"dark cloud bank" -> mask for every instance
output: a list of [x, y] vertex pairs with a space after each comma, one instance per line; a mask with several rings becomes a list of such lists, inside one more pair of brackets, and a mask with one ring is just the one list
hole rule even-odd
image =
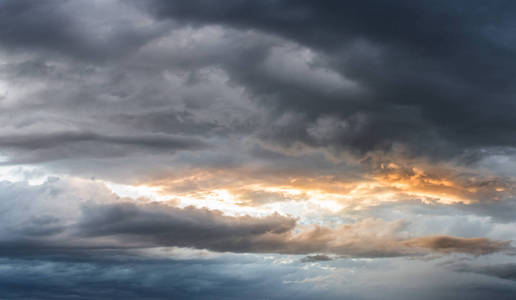
[[[485, 154], [486, 148], [507, 151], [514, 146], [514, 69], [513, 12], [515, 8], [511, 1], [478, 2], [462, 1], [437, 1], [430, 3], [423, 1], [363, 1], [359, 3], [336, 1], [226, 1], [222, 4], [205, 1], [156, 1], [107, 4], [104, 13], [82, 2], [50, 1], [39, 3], [28, 1], [2, 1], [0, 41], [4, 50], [32, 54], [28, 62], [13, 64], [18, 83], [25, 78], [23, 70], [35, 61], [44, 68], [72, 67], [71, 73], [87, 78], [91, 75], [103, 76], [110, 86], [72, 82], [61, 91], [50, 88], [38, 97], [54, 97], [47, 109], [56, 110], [68, 109], [59, 97], [82, 99], [81, 106], [104, 104], [111, 118], [100, 120], [107, 124], [123, 118], [140, 128], [145, 125], [149, 131], [170, 131], [178, 127], [169, 120], [181, 115], [194, 116], [205, 110], [215, 115], [222, 112], [209, 109], [209, 99], [182, 99], [187, 105], [179, 110], [138, 111], [127, 120], [127, 112], [110, 111], [118, 107], [100, 101], [99, 96], [110, 93], [126, 103], [143, 101], [156, 107], [157, 101], [176, 101], [158, 74], [164, 71], [189, 73], [191, 84], [199, 83], [198, 71], [207, 67], [217, 67], [226, 72], [231, 81], [245, 88], [257, 106], [266, 108], [268, 114], [257, 119], [256, 111], [248, 110], [247, 124], [234, 118], [230, 128], [219, 123], [182, 118], [182, 131], [204, 127], [204, 131], [225, 136], [236, 128], [245, 134], [284, 146], [296, 143], [363, 155], [374, 151], [399, 152], [412, 156], [419, 155], [437, 159], [447, 159], [458, 156], [468, 160]], [[202, 33], [207, 42], [193, 39], [191, 49], [178, 46], [162, 50], [154, 42], [167, 37], [181, 26], [198, 27], [218, 24], [223, 32], [219, 37], [216, 30]], [[305, 49], [316, 55], [316, 59], [294, 60]], [[155, 118], [160, 114], [171, 125], [164, 128], [162, 122], [149, 122], [149, 117]], [[91, 110], [76, 113], [79, 119], [92, 117]], [[124, 17], [102, 23], [118, 10]], [[288, 78], [282, 77], [282, 68], [289, 72]], [[76, 18], [82, 8], [85, 17]], [[56, 66], [55, 61], [64, 61], [64, 65]], [[84, 60], [93, 62], [86, 68]], [[305, 64], [304, 69], [292, 63]]]
[[[322, 115], [331, 115], [346, 121], [348, 127], [327, 143], [344, 147], [354, 151], [365, 152], [377, 149], [388, 150], [397, 142], [430, 155], [445, 155], [487, 147], [515, 146], [512, 134], [516, 124], [511, 116], [515, 109], [513, 100], [515, 68], [511, 58], [514, 54], [514, 41], [509, 37], [515, 26], [512, 15], [515, 9], [514, 3], [507, 1], [484, 2], [480, 1], [435, 1], [431, 3], [420, 1], [363, 1], [356, 3], [337, 1], [314, 2], [310, 1], [228, 1], [221, 5], [204, 1], [157, 1], [149, 5], [151, 11], [161, 18], [170, 18], [194, 25], [221, 24], [240, 29], [260, 30], [284, 37], [322, 52], [337, 71], [362, 85], [369, 92], [357, 96], [339, 93], [314, 95], [298, 86], [294, 87], [276, 82], [258, 73], [248, 63], [245, 68], [233, 68], [234, 78], [262, 95], [272, 94], [270, 105], [302, 113], [304, 117], [300, 122], [308, 122]], [[308, 143], [316, 143], [307, 136], [293, 135]], [[293, 126], [298, 129], [302, 124], [296, 122]]]

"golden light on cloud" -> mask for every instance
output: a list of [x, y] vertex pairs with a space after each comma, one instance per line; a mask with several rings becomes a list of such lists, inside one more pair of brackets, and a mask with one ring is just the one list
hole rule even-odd
[[[367, 173], [361, 177], [354, 179], [345, 178], [334, 175], [321, 175], [313, 176], [295, 172], [290, 176], [267, 176], [262, 173], [244, 170], [201, 169], [162, 179], [127, 188], [126, 194], [138, 195], [160, 201], [171, 199], [176, 199], [181, 206], [193, 206], [221, 210], [229, 214], [242, 214], [263, 215], [277, 211], [281, 213], [298, 215], [309, 214], [315, 210], [322, 214], [334, 214], [351, 210], [361, 210], [376, 206], [382, 203], [414, 200], [430, 203], [448, 205], [459, 203], [470, 204], [479, 201], [495, 201], [502, 198], [513, 185], [499, 178], [480, 178], [463, 174], [451, 168], [442, 167], [436, 168], [423, 165], [418, 167], [390, 162], [381, 165], [376, 171]], [[120, 186], [111, 185], [114, 192], [121, 193]], [[295, 206], [303, 209], [284, 209]]]

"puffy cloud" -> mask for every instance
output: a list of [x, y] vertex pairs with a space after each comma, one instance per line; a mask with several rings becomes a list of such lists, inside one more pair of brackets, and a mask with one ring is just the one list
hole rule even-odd
[[[266, 94], [268, 90], [277, 90], [279, 97], [274, 98], [284, 110], [295, 110], [307, 116], [281, 130], [312, 127], [317, 118], [329, 116], [350, 124], [339, 137], [325, 143], [360, 153], [376, 150], [389, 151], [398, 143], [421, 154], [442, 158], [471, 149], [495, 146], [514, 146], [508, 137], [514, 125], [512, 118], [503, 112], [514, 108], [507, 100], [514, 92], [510, 83], [514, 80], [513, 67], [506, 63], [514, 44], [508, 37], [512, 27], [509, 11], [515, 10], [512, 4], [490, 4], [478, 10], [468, 5], [441, 2], [431, 4], [403, 1], [394, 5], [387, 5], [380, 1], [368, 1], [358, 4], [336, 2], [314, 3], [307, 1], [276, 1], [256, 4], [249, 1], [230, 1], [214, 9], [211, 4], [201, 0], [187, 3], [172, 3], [157, 0], [147, 3], [156, 16], [198, 25], [215, 24], [241, 29], [257, 30], [284, 37], [310, 48], [320, 50], [338, 72], [365, 87], [369, 92], [364, 95], [339, 95], [334, 97], [323, 94], [297, 93], [288, 87], [263, 76], [259, 78], [235, 74], [235, 78], [262, 94]], [[311, 140], [300, 130], [290, 138], [310, 144]], [[270, 132], [277, 142], [289, 142], [286, 136], [277, 136]], [[485, 98], [495, 101], [495, 105], [485, 106]], [[340, 138], [347, 132], [353, 132], [347, 139]], [[245, 14], [252, 10], [254, 15]]]
[[[506, 111], [511, 111], [511, 69], [505, 59], [512, 44], [507, 38], [511, 23], [506, 12], [514, 7], [489, 4], [482, 12], [448, 3], [439, 5], [405, 2], [391, 6], [374, 0], [366, 4], [314, 3], [303, 1], [284, 1], [255, 4], [248, 1], [231, 1], [212, 10], [206, 1], [194, 1], [188, 4], [153, 1], [143, 4], [108, 1], [96, 6], [84, 1], [53, 1], [46, 3], [33, 3], [26, 1], [2, 1], [4, 29], [1, 33], [5, 76], [6, 97], [11, 113], [2, 123], [24, 128], [37, 121], [39, 128], [51, 132], [71, 126], [81, 131], [91, 131], [94, 126], [102, 127], [114, 135], [169, 133], [192, 136], [205, 135], [229, 146], [209, 160], [222, 160], [226, 150], [252, 160], [261, 160], [242, 146], [242, 140], [253, 139], [272, 144], [277, 148], [306, 147], [340, 156], [348, 152], [361, 157], [376, 151], [444, 160], [479, 158], [499, 149], [509, 151], [512, 139], [508, 138], [514, 126], [513, 119]], [[56, 33], [50, 38], [40, 38], [39, 30]], [[243, 17], [249, 8], [256, 13], [251, 17]], [[496, 104], [485, 106], [483, 100], [488, 98]], [[375, 7], [382, 7], [382, 17], [378, 17]], [[240, 157], [224, 164], [241, 163]], [[82, 108], [78, 113], [72, 103]], [[39, 50], [48, 55], [37, 55]]]

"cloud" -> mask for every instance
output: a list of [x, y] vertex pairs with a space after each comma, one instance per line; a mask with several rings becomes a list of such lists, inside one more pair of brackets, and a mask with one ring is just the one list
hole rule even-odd
[[[207, 0], [173, 1], [0, 0], [0, 172], [29, 168], [38, 169], [33, 177], [60, 174], [44, 182], [0, 182], [0, 256], [15, 261], [0, 280], [6, 298], [35, 298], [36, 290], [49, 292], [38, 297], [118, 298], [122, 297], [223, 298], [318, 298], [343, 298], [344, 293], [329, 296], [325, 283], [335, 279], [334, 286], [345, 286], [344, 279], [366, 287], [370, 281], [385, 284], [349, 298], [388, 296], [424, 281], [406, 274], [407, 256], [461, 254], [472, 259], [496, 260], [491, 266], [471, 265], [468, 272], [490, 274], [492, 278], [437, 271], [424, 264], [424, 280], [438, 277], [456, 289], [435, 289], [435, 281], [417, 296], [432, 298], [455, 298], [466, 289], [453, 279], [479, 277], [479, 281], [468, 281], [465, 287], [479, 287], [471, 298], [501, 298], [514, 293], [511, 286], [483, 284], [512, 274], [495, 259], [514, 252], [510, 241], [514, 226], [516, 141], [514, 36], [516, 4], [510, 1], [391, 1], [365, 0], [360, 2], [291, 0], [257, 1], [229, 0], [215, 3]], [[228, 268], [197, 280], [209, 263], [193, 262], [187, 266], [169, 261], [163, 266], [146, 261], [136, 267], [107, 261], [107, 256], [124, 261], [132, 253], [141, 253], [129, 261], [144, 261], [159, 249], [169, 250], [176, 247], [204, 252], [258, 253], [283, 259], [266, 264], [284, 264], [290, 254], [306, 257], [302, 261], [319, 261], [334, 257], [387, 259], [333, 260], [323, 264], [301, 264], [297, 257], [287, 264], [299, 264], [314, 274], [276, 276], [240, 279], [254, 272], [265, 274], [250, 263], [245, 268], [223, 261]], [[337, 264], [374, 262], [375, 266], [389, 260], [395, 261], [385, 273], [374, 269], [355, 277], [352, 271], [329, 276], [313, 269]], [[278, 287], [282, 285], [311, 285], [326, 292], [321, 296], [313, 290]], [[44, 260], [33, 269], [29, 260]], [[130, 198], [114, 195], [108, 186]], [[415, 290], [399, 297], [414, 298]], [[163, 201], [155, 203], [140, 194]], [[289, 291], [273, 296], [269, 291]], [[88, 293], [80, 286], [87, 282]]]
[[[46, 165], [69, 173], [122, 180], [134, 175], [146, 178], [171, 172], [166, 166], [208, 167], [267, 166], [272, 171], [294, 167], [298, 169], [318, 168], [321, 174], [335, 161], [341, 163], [330, 172], [349, 173], [367, 172], [355, 165], [371, 156], [420, 158], [466, 164], [497, 151], [510, 155], [512, 118], [503, 112], [510, 111], [511, 84], [497, 86], [501, 82], [510, 82], [509, 65], [499, 63], [510, 44], [487, 38], [484, 31], [492, 30], [504, 37], [510, 26], [503, 13], [500, 17], [500, 26], [492, 27], [501, 8], [491, 4], [479, 13], [481, 18], [470, 18], [477, 13], [470, 8], [460, 9], [454, 4], [433, 5], [407, 2], [389, 6], [373, 1], [367, 4], [313, 3], [305, 1], [283, 1], [260, 4], [232, 1], [218, 7], [216, 13], [206, 9], [213, 4], [197, 1], [186, 4], [151, 1], [145, 4], [106, 2], [98, 6], [79, 1], [39, 3], [3, 1], [3, 8], [7, 30], [2, 31], [2, 64], [0, 68], [0, 93], [4, 96], [6, 113], [0, 120], [6, 131], [24, 135], [40, 132], [42, 138], [51, 138], [57, 132], [96, 132], [114, 137], [171, 135], [203, 140], [222, 146], [202, 155], [184, 155], [177, 159], [171, 158], [168, 148], [152, 147], [153, 166], [149, 169], [149, 160], [132, 141], [122, 142], [130, 147], [98, 147], [82, 151], [70, 145], [53, 155], [42, 150], [17, 158], [11, 153], [14, 162], [47, 162], [63, 156], [70, 160]], [[56, 33], [51, 39], [33, 38], [41, 28]], [[386, 28], [380, 19], [396, 20], [399, 29]], [[243, 19], [248, 7], [257, 14]], [[482, 99], [491, 99], [495, 104], [484, 107]], [[508, 76], [496, 81], [496, 70]], [[442, 19], [460, 26], [442, 26]], [[377, 6], [383, 7], [384, 15], [377, 17]], [[479, 57], [490, 57], [489, 63], [480, 63]], [[498, 55], [493, 56], [487, 49], [496, 49]], [[485, 74], [483, 81], [473, 74]], [[411, 26], [418, 19], [418, 27]]]
[[477, 255], [481, 255], [498, 252], [506, 250], [511, 250], [512, 248], [509, 241], [495, 241], [485, 238], [460, 238], [448, 236], [432, 236], [426, 237], [416, 238], [406, 242], [411, 246], [420, 247], [446, 253], [465, 253]]
[[59, 146], [62, 144], [93, 141], [94, 142], [120, 144], [129, 146], [134, 145], [153, 148], [153, 147], [176, 148], [186, 148], [190, 147], [203, 146], [202, 142], [191, 139], [162, 135], [136, 136], [106, 136], [89, 132], [61, 132], [63, 133], [47, 134], [18, 135], [4, 136], [0, 136], [0, 145], [7, 148], [27, 149], [36, 150], [44, 148], [49, 148]]
[[476, 273], [508, 280], [516, 280], [516, 264], [509, 263], [505, 264], [483, 265], [475, 265], [464, 263], [457, 263], [450, 266], [451, 269], [457, 272], [465, 272]]
[[424, 201], [445, 203], [448, 204], [457, 203], [470, 204], [478, 202], [486, 202], [491, 203], [510, 199], [514, 193], [515, 184], [513, 178], [490, 175], [484, 175], [483, 172], [472, 170], [461, 170], [460, 168], [446, 165], [436, 165], [422, 164], [421, 166], [402, 163], [397, 163], [386, 161], [376, 164], [372, 163], [373, 167], [373, 177], [375, 182], [383, 186], [399, 193], [420, 197]]
[[314, 262], [329, 261], [333, 260], [333, 258], [329, 256], [325, 255], [309, 255], [311, 256], [307, 256], [301, 259], [301, 262], [307, 263], [308, 262]]
[[[96, 62], [117, 58], [122, 54], [127, 54], [163, 32], [163, 28], [159, 24], [155, 24], [143, 14], [129, 6], [111, 1], [104, 2], [101, 8], [83, 1], [51, 1], [44, 3], [34, 3], [30, 1], [12, 1], [8, 0], [0, 2], [0, 27], [4, 28], [0, 32], [0, 39], [2, 47], [14, 52], [18, 51], [32, 53], [37, 52], [52, 56], [56, 54]], [[52, 35], [46, 34], [53, 31]], [[118, 17], [113, 16], [118, 13]]]
[[[58, 132], [60, 133], [40, 134], [10, 135], [0, 136], [0, 147], [13, 151], [15, 163], [20, 163], [28, 160], [33, 162], [66, 158], [78, 158], [83, 156], [98, 157], [102, 158], [104, 155], [123, 154], [127, 152], [129, 147], [132, 147], [154, 151], [160, 150], [170, 152], [185, 150], [201, 150], [208, 147], [207, 143], [195, 138], [185, 137], [179, 137], [160, 134], [148, 135], [133, 135], [123, 136], [103, 135], [91, 132]], [[9, 161], [5, 163], [13, 163]]]
[[[111, 129], [114, 135], [170, 133], [196, 138], [200, 135], [208, 136], [231, 149], [234, 164], [245, 161], [240, 155], [254, 161], [261, 160], [242, 146], [243, 141], [255, 140], [271, 144], [288, 156], [295, 152], [285, 150], [309, 148], [342, 157], [348, 152], [361, 158], [378, 152], [430, 158], [436, 160], [471, 162], [499, 149], [506, 151], [513, 147], [510, 136], [515, 126], [512, 116], [503, 112], [511, 111], [512, 78], [508, 55], [513, 44], [509, 41], [511, 3], [504, 7], [491, 3], [480, 11], [449, 3], [438, 5], [406, 2], [389, 5], [375, 1], [359, 4], [345, 4], [334, 2], [283, 1], [254, 4], [248, 1], [229, 1], [212, 12], [210, 3], [195, 0], [188, 4], [151, 1], [144, 4], [108, 1], [97, 7], [87, 2], [61, 1], [34, 4], [28, 1], [2, 1], [4, 29], [0, 37], [3, 41], [8, 107], [14, 117], [4, 117], [3, 124], [25, 129], [29, 122], [50, 134], [68, 124], [81, 131], [92, 131], [94, 126]], [[57, 33], [46, 40], [36, 33], [43, 31]], [[228, 152], [224, 148], [223, 153], [213, 152], [213, 162]], [[244, 17], [249, 8], [256, 13], [250, 17]], [[490, 99], [493, 105], [485, 106], [483, 99]], [[82, 107], [78, 113], [72, 102]], [[21, 56], [11, 49], [21, 49]], [[383, 12], [379, 17], [377, 7]]]
[[[191, 1], [187, 3], [173, 3], [158, 0], [147, 3], [156, 16], [199, 26], [214, 24], [245, 30], [256, 30], [278, 36], [318, 51], [331, 62], [334, 71], [365, 87], [368, 93], [361, 95], [325, 95], [321, 88], [317, 94], [305, 92], [306, 84], [297, 86], [305, 94], [297, 93], [287, 85], [273, 80], [251, 68], [244, 72], [234, 69], [233, 78], [249, 87], [260, 95], [268, 95], [272, 89], [278, 97], [271, 97], [283, 111], [294, 110], [304, 116], [281, 131], [293, 130], [296, 134], [289, 137], [276, 135], [272, 131], [267, 135], [279, 144], [297, 140], [310, 145], [316, 143], [300, 129], [311, 128], [322, 119], [334, 118], [349, 125], [333, 139], [326, 140], [325, 147], [334, 146], [358, 153], [365, 153], [373, 150], [392, 151], [398, 143], [411, 152], [443, 159], [449, 154], [457, 155], [467, 149], [498, 146], [515, 146], [508, 137], [515, 126], [512, 118], [503, 111], [513, 108], [507, 101], [515, 92], [510, 83], [514, 80], [513, 66], [506, 63], [514, 44], [507, 38], [512, 30], [509, 11], [515, 10], [513, 5], [490, 4], [479, 10], [457, 3], [430, 4], [404, 1], [389, 6], [379, 0], [352, 4], [335, 1], [316, 3], [305, 1], [279, 1], [256, 4], [249, 1], [230, 1], [214, 9], [212, 4], [202, 1]], [[485, 106], [485, 98], [491, 99], [496, 105]]]
[[292, 230], [297, 223], [294, 219], [277, 215], [273, 215], [261, 218], [256, 218], [247, 216], [239, 217], [224, 216], [221, 212], [189, 207], [182, 209], [156, 204], [141, 206], [125, 203], [120, 204], [95, 206], [83, 208], [83, 216], [76, 225], [79, 235], [90, 237], [112, 237], [128, 244], [140, 244], [144, 247], [166, 246], [190, 247], [220, 251], [244, 252], [260, 251], [260, 241], [255, 246], [254, 241], [265, 235], [279, 236]]
[[[301, 287], [286, 286], [282, 282], [282, 278], [288, 278], [293, 271], [297, 271], [295, 267], [269, 265], [260, 258], [249, 258], [233, 255], [210, 259], [199, 257], [184, 259], [175, 256], [164, 259], [149, 258], [148, 259], [114, 257], [90, 259], [86, 256], [75, 260], [43, 259], [0, 259], [4, 271], [0, 275], [0, 294], [4, 297], [11, 299], [41, 298], [54, 300], [72, 297], [79, 299], [110, 299], [122, 297], [126, 299], [161, 299], [165, 298], [184, 299], [213, 299], [214, 295], [221, 299], [237, 299], [243, 296], [250, 297], [261, 297], [271, 299], [286, 299], [294, 294], [299, 299], [326, 298], [331, 292], [315, 290], [311, 286]], [[232, 272], [237, 269], [244, 271], [238, 275]]]
[[[510, 242], [496, 241], [485, 238], [460, 238], [445, 236], [410, 237], [404, 229], [409, 225], [402, 221], [384, 221], [380, 219], [365, 219], [333, 228], [319, 225], [301, 226], [294, 218], [277, 214], [262, 217], [242, 216], [228, 216], [219, 211], [193, 207], [177, 208], [164, 203], [143, 203], [129, 202], [110, 193], [103, 185], [92, 182], [74, 182], [53, 179], [39, 186], [3, 183], [4, 189], [3, 197], [9, 197], [10, 192], [16, 196], [17, 201], [5, 200], [2, 218], [4, 229], [0, 233], [3, 255], [15, 255], [58, 252], [71, 253], [92, 249], [120, 249], [146, 249], [158, 247], [181, 247], [203, 249], [220, 252], [253, 253], [308, 254], [314, 253], [352, 257], [385, 257], [423, 255], [433, 252], [440, 253], [461, 253], [481, 255], [512, 250]], [[66, 207], [61, 203], [66, 198]], [[30, 204], [31, 210], [25, 209]]]

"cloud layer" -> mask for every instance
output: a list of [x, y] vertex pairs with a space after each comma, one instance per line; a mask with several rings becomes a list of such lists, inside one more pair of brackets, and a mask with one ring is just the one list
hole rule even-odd
[[511, 1], [401, 1], [365, 0], [359, 2], [290, 0], [260, 1], [172, 1], [0, 0], [0, 270], [0, 298], [74, 298], [289, 299], [386, 299], [454, 299], [460, 296], [470, 299], [509, 299], [516, 289], [512, 274], [516, 197], [516, 109], [515, 20], [516, 5]]
[[[19, 184], [2, 183], [5, 194], [2, 204], [4, 213], [4, 229], [0, 237], [3, 255], [32, 255], [75, 251], [117, 249], [147, 249], [159, 247], [179, 247], [203, 249], [221, 252], [303, 254], [323, 253], [349, 257], [377, 257], [414, 256], [432, 253], [464, 253], [478, 255], [513, 251], [509, 241], [496, 241], [485, 238], [462, 238], [447, 236], [410, 237], [405, 230], [408, 225], [402, 221], [385, 222], [379, 219], [365, 219], [361, 221], [332, 228], [325, 226], [301, 226], [291, 217], [276, 214], [263, 217], [239, 216], [226, 216], [220, 211], [189, 207], [181, 208], [159, 203], [136, 204], [111, 194], [104, 186], [92, 182], [78, 183], [78, 188], [70, 188], [71, 182], [55, 179], [38, 186], [30, 186]], [[14, 194], [17, 201], [8, 200]], [[62, 208], [63, 198], [68, 203]]]

